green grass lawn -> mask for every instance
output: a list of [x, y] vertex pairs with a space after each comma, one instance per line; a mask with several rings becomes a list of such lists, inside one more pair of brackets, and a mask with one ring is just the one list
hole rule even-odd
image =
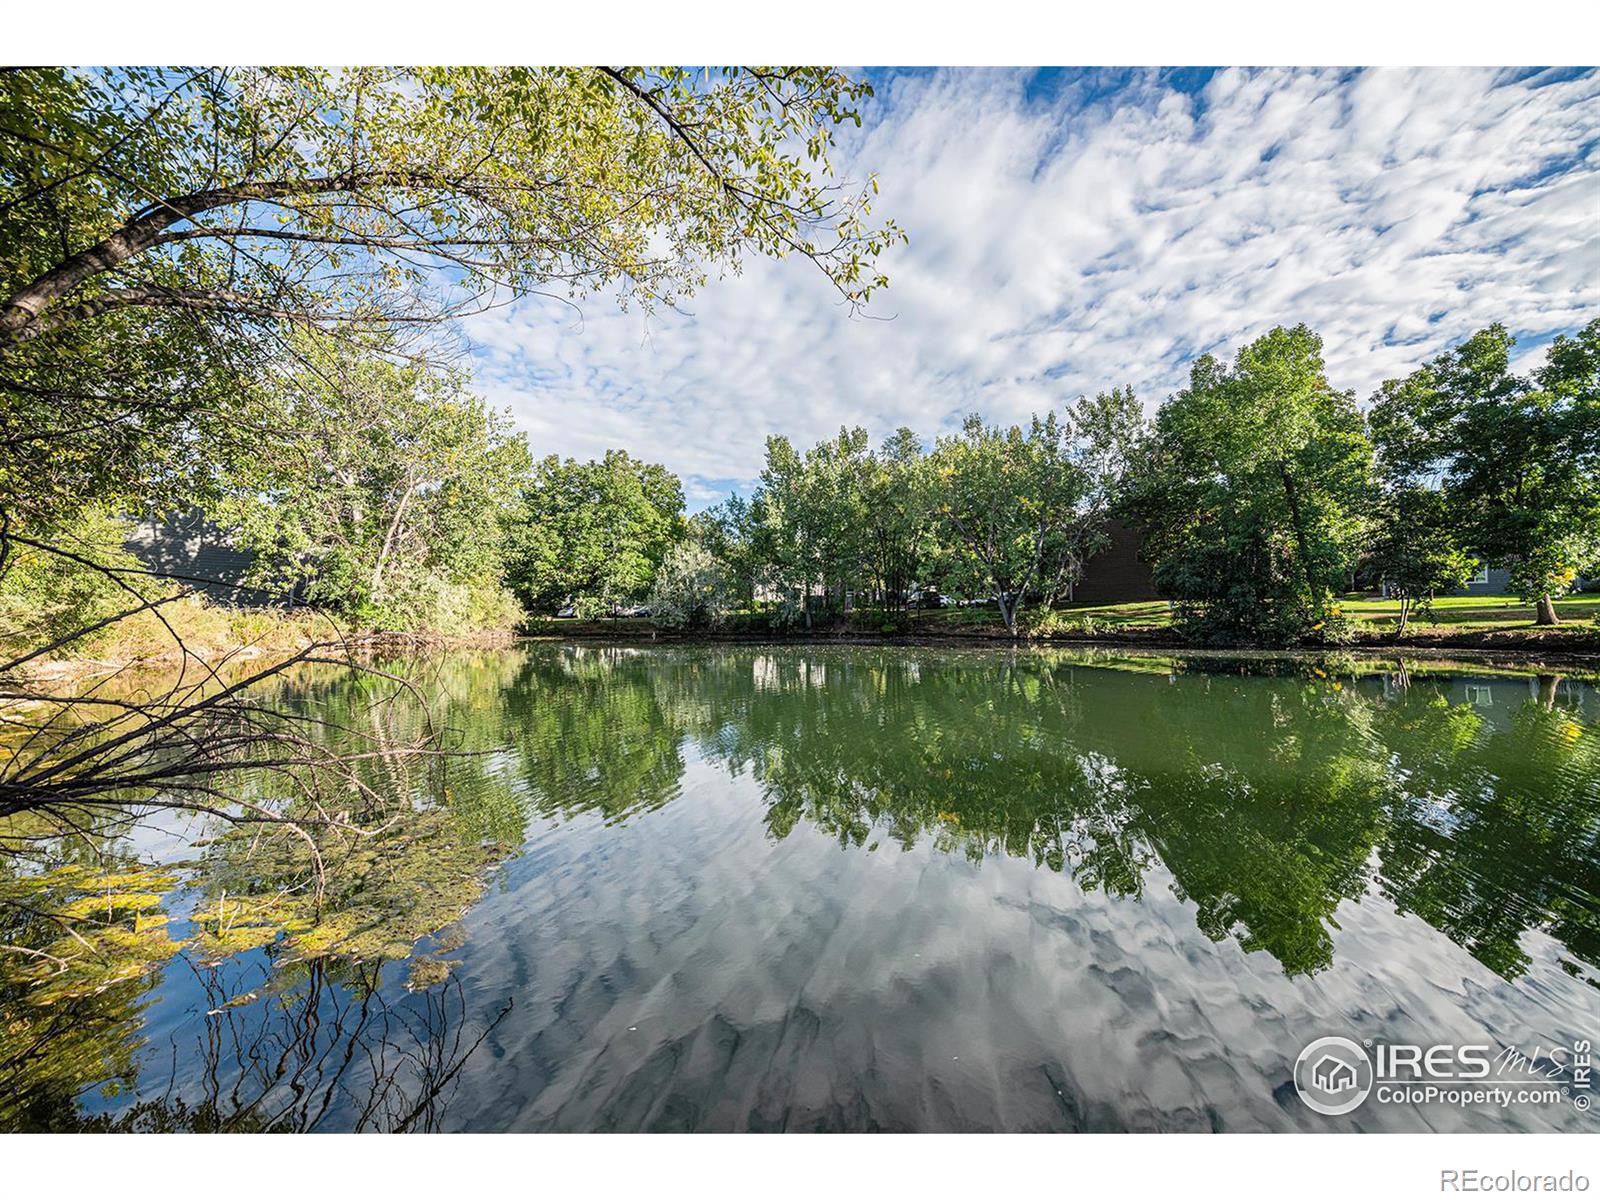
[[[1512, 595], [1448, 596], [1435, 600], [1431, 617], [1414, 614], [1407, 634], [1423, 637], [1534, 629], [1535, 609]], [[1166, 629], [1172, 625], [1172, 606], [1164, 600], [1104, 605], [1067, 605], [1061, 612], [1070, 619], [1087, 619], [1088, 634], [1133, 635]], [[910, 634], [945, 634], [1004, 635], [998, 612], [993, 605], [914, 610], [910, 615]], [[544, 636], [637, 636], [654, 632], [648, 617], [589, 621], [530, 619], [522, 632]], [[1399, 602], [1353, 592], [1339, 598], [1345, 614], [1375, 635], [1391, 630], [1398, 620]], [[1588, 593], [1556, 602], [1563, 625], [1550, 633], [1565, 641], [1574, 637], [1587, 641], [1600, 618], [1600, 594]], [[844, 632], [873, 633], [882, 622], [887, 633], [899, 627], [899, 615], [858, 608]], [[723, 633], [760, 633], [766, 629], [766, 615], [741, 613], [730, 616]]]
[[[1434, 601], [1431, 616], [1413, 616], [1413, 625], [1460, 631], [1533, 625], [1535, 617], [1534, 607], [1513, 596], [1503, 595], [1443, 596]], [[1347, 615], [1378, 625], [1394, 624], [1398, 618], [1399, 602], [1357, 594], [1341, 597]], [[1589, 593], [1567, 597], [1556, 602], [1557, 613], [1564, 620], [1591, 620], [1600, 615], [1600, 594]]]
[[[1444, 596], [1435, 601], [1431, 617], [1413, 613], [1411, 629], [1417, 631], [1464, 632], [1534, 626], [1534, 607], [1510, 595]], [[1105, 630], [1165, 628], [1171, 624], [1172, 608], [1165, 600], [1103, 605], [1067, 605], [1063, 611], [1074, 616], [1088, 617]], [[1399, 602], [1353, 592], [1339, 598], [1345, 614], [1357, 621], [1380, 627], [1393, 626], [1398, 620]], [[999, 625], [998, 613], [991, 606], [920, 611], [913, 615], [917, 624], [980, 628]], [[1589, 593], [1558, 600], [1556, 608], [1564, 622], [1600, 619], [1600, 594]]]

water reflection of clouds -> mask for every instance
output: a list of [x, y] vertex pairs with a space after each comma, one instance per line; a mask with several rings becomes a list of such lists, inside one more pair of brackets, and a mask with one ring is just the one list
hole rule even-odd
[[[1339, 905], [1334, 966], [1312, 979], [1289, 979], [1270, 954], [1204, 936], [1172, 875], [1155, 867], [1139, 902], [1082, 890], [1071, 878], [1005, 855], [974, 864], [925, 842], [908, 851], [886, 840], [864, 854], [804, 825], [778, 843], [767, 837], [747, 786], [703, 759], [686, 764], [683, 803], [618, 828], [578, 822], [545, 831], [529, 854], [545, 863], [475, 913], [470, 985], [487, 995], [514, 977], [523, 1001], [492, 1038], [495, 1056], [469, 1065], [453, 1120], [533, 1129], [634, 1127], [1292, 1129], [1322, 1121], [1281, 1095], [1299, 1046], [1326, 1032], [1442, 1040], [1492, 1037], [1513, 1044], [1570, 1039], [1593, 997], [1558, 967], [1559, 947], [1535, 937], [1528, 974], [1508, 984], [1417, 918], [1401, 916], [1375, 896]], [[1344, 1126], [1363, 1129], [1481, 1128], [1482, 1114], [1372, 1107]], [[1571, 1115], [1525, 1110], [1496, 1127], [1544, 1128]], [[625, 881], [611, 874], [618, 858], [629, 864]]]

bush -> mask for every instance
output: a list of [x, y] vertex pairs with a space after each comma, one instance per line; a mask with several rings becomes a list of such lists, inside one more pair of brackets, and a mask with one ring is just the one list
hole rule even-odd
[[455, 582], [430, 573], [416, 580], [403, 592], [389, 598], [383, 605], [366, 607], [358, 614], [359, 626], [373, 630], [454, 636], [488, 631], [511, 630], [522, 624], [525, 614], [520, 604], [508, 590], [496, 583]]
[[1019, 620], [1020, 627], [1025, 636], [1032, 638], [1050, 638], [1071, 635], [1094, 637], [1101, 631], [1101, 624], [1091, 615], [1076, 615], [1069, 612], [1050, 609], [1026, 610]]
[[1317, 611], [1310, 611], [1290, 603], [1263, 603], [1249, 609], [1228, 603], [1211, 604], [1179, 600], [1174, 606], [1174, 627], [1187, 638], [1198, 644], [1222, 647], [1253, 646], [1334, 646], [1348, 644], [1354, 638], [1354, 626], [1336, 601]]
[[[0, 645], [15, 654], [45, 646], [138, 604], [140, 600], [111, 575], [64, 557], [12, 543], [10, 557], [0, 578]], [[141, 564], [123, 548], [131, 524], [91, 509], [75, 520], [70, 530], [42, 536], [34, 532], [34, 540], [49, 543], [100, 566], [129, 572], [119, 577], [141, 597], [160, 598], [171, 586], [138, 573]], [[81, 651], [107, 639], [110, 630], [102, 630], [68, 642], [59, 652]]]
[[727, 571], [711, 552], [696, 542], [688, 541], [677, 544], [668, 551], [655, 577], [648, 601], [652, 622], [660, 627], [675, 628], [701, 626], [717, 627], [723, 623], [731, 607], [732, 590]]

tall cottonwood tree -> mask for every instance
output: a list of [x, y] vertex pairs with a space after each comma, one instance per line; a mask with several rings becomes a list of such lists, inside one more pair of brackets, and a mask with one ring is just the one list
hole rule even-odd
[[1147, 533], [1146, 548], [1159, 589], [1178, 602], [1188, 622], [1220, 637], [1297, 638], [1326, 628], [1332, 617], [1332, 599], [1348, 576], [1365, 536], [1372, 489], [1372, 452], [1360, 413], [1350, 394], [1335, 390], [1326, 378], [1319, 337], [1304, 326], [1275, 328], [1239, 351], [1232, 367], [1207, 354], [1192, 366], [1189, 385], [1161, 407], [1140, 464], [1132, 505]]
[[318, 336], [298, 335], [296, 347], [308, 366], [284, 383], [280, 421], [298, 451], [294, 460], [236, 467], [227, 498], [213, 514], [253, 556], [255, 580], [271, 593], [291, 593], [363, 628], [456, 630], [461, 625], [477, 629], [511, 606], [498, 584], [503, 571], [501, 515], [514, 503], [531, 464], [525, 440], [512, 430], [509, 416], [490, 409], [469, 390], [463, 373], [393, 361], [373, 339], [358, 347]]
[[1509, 368], [1516, 339], [1500, 324], [1484, 329], [1404, 379], [1385, 382], [1375, 398], [1370, 418], [1386, 461], [1409, 480], [1425, 481], [1442, 489], [1466, 549], [1481, 558], [1509, 565], [1517, 590], [1535, 604], [1539, 624], [1557, 624], [1554, 599], [1569, 590], [1579, 573], [1600, 567], [1600, 319], [1571, 335], [1556, 338], [1543, 365], [1526, 378]]
[[1068, 598], [1079, 581], [1089, 560], [1110, 542], [1105, 528], [1125, 499], [1130, 464], [1147, 427], [1142, 407], [1131, 386], [1123, 385], [1096, 394], [1093, 398], [1082, 397], [1068, 410], [1074, 458], [1084, 476], [1084, 492], [1069, 530], [1065, 548]]
[[781, 596], [785, 612], [811, 624], [814, 596], [828, 609], [843, 610], [847, 593], [861, 579], [869, 549], [866, 522], [867, 490], [874, 466], [865, 429], [841, 429], [838, 435], [801, 453], [783, 435], [769, 437], [753, 510], [757, 526], [756, 546], [766, 565], [766, 585]]
[[931, 558], [932, 504], [926, 460], [919, 437], [907, 427], [900, 427], [882, 444], [874, 456], [865, 484], [866, 564], [876, 592], [886, 607], [903, 607], [908, 603], [911, 589], [920, 579]]
[[610, 450], [601, 460], [585, 462], [549, 456], [535, 465], [523, 489], [519, 506], [507, 517], [506, 576], [508, 584], [531, 612], [544, 614], [570, 601], [582, 616], [599, 615], [624, 603], [642, 599], [670, 548], [685, 532], [683, 491], [678, 477], [658, 464], [645, 463], [619, 450]]
[[1008, 632], [1015, 634], [1019, 614], [1029, 597], [1038, 596], [1046, 605], [1061, 597], [1073, 577], [1075, 562], [1073, 534], [1090, 480], [1076, 459], [1068, 430], [1053, 414], [1032, 420], [1028, 428], [989, 426], [975, 413], [967, 418], [960, 434], [938, 439], [929, 463], [947, 575], [960, 591], [994, 597]]

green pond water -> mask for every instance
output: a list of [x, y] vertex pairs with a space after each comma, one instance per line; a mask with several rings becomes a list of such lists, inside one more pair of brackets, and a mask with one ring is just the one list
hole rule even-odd
[[[536, 645], [404, 663], [459, 758], [372, 765], [372, 781], [407, 795], [404, 820], [330, 861], [329, 897], [308, 908], [292, 842], [176, 821], [106, 829], [93, 857], [71, 848], [2, 882], [18, 905], [46, 871], [58, 906], [117, 893], [116, 970], [68, 984], [42, 967], [0, 981], [0, 1129], [859, 1130], [1600, 1130], [1571, 1048], [1600, 1037], [1600, 691], [1580, 673], [1517, 674], [1467, 664], [869, 647]], [[1338, 1118], [1308, 1110], [1291, 1080], [1301, 1048], [1327, 1034], [1369, 1044], [1479, 1045], [1522, 1053], [1515, 1078], [1558, 1090], [1548, 1103], [1369, 1102]], [[358, 723], [381, 698], [374, 682], [323, 674], [278, 686], [274, 702]]]

